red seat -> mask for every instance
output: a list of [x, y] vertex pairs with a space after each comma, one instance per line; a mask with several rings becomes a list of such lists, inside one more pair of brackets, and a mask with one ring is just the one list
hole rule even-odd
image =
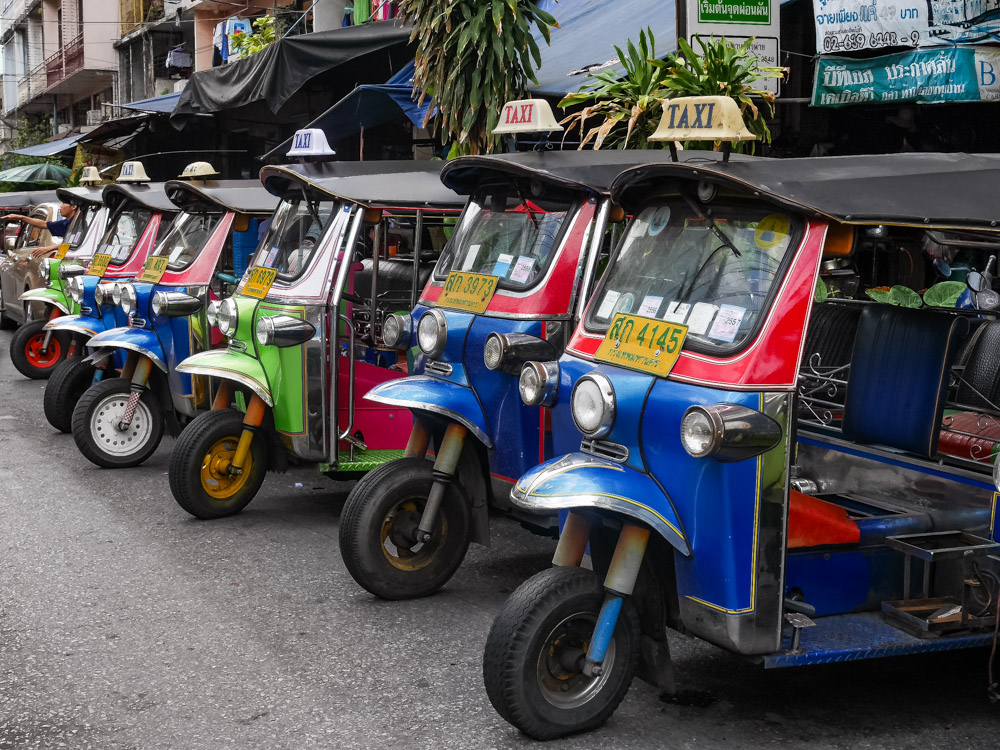
[[837, 505], [799, 492], [791, 489], [789, 501], [788, 540], [787, 547], [791, 549], [840, 544], [857, 544], [860, 540], [860, 528], [848, 516], [847, 510]]

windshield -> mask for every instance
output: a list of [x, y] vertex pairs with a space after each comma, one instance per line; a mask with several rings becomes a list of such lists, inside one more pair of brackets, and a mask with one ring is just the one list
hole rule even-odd
[[685, 348], [693, 342], [694, 348], [714, 353], [735, 348], [750, 338], [767, 307], [786, 258], [793, 252], [799, 224], [787, 214], [758, 208], [713, 206], [713, 218], [706, 217], [696, 205], [673, 200], [647, 206], [634, 219], [590, 306], [586, 323], [589, 329], [604, 332], [617, 312], [659, 319], [688, 326]]
[[69, 244], [71, 248], [77, 247], [83, 240], [92, 221], [100, 208], [99, 204], [87, 203], [79, 206], [70, 224], [65, 237], [63, 238], [64, 242]]
[[568, 222], [570, 204], [563, 202], [525, 200], [498, 190], [480, 193], [469, 203], [459, 230], [445, 249], [435, 270], [435, 277], [441, 281], [452, 271], [463, 271], [497, 276], [501, 287], [523, 289], [531, 286], [544, 275], [558, 245], [558, 240]]
[[122, 265], [127, 261], [133, 248], [141, 236], [153, 213], [149, 209], [135, 204], [126, 204], [125, 208], [115, 213], [111, 219], [101, 244], [100, 253], [111, 254], [111, 265]]
[[301, 197], [285, 198], [275, 212], [257, 250], [253, 266], [276, 269], [278, 278], [289, 281], [301, 275], [309, 265], [333, 216], [334, 201], [306, 201]]
[[187, 268], [197, 257], [203, 246], [223, 217], [222, 213], [207, 214], [182, 212], [172, 223], [169, 230], [153, 251], [153, 256], [168, 258], [167, 269], [176, 272]]

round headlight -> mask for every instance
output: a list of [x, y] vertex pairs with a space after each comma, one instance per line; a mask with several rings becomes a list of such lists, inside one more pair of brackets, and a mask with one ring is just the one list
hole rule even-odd
[[519, 377], [518, 388], [523, 402], [529, 406], [540, 406], [551, 407], [555, 405], [557, 399], [560, 376], [559, 362], [553, 361], [542, 362], [530, 361], [523, 364]]
[[[103, 282], [102, 283], [98, 283], [95, 289], [95, 302], [97, 306], [112, 305], [112, 301], [114, 285]], [[72, 289], [73, 282], [71, 279], [70, 286]]]
[[81, 277], [78, 276], [73, 278], [69, 282], [69, 289], [71, 298], [77, 303], [81, 303], [83, 298], [83, 281]]
[[601, 373], [595, 372], [582, 377], [575, 386], [571, 398], [571, 414], [578, 429], [589, 437], [598, 437], [608, 434], [614, 426], [616, 407], [615, 392], [610, 380]]
[[137, 299], [135, 290], [132, 284], [127, 283], [120, 286], [120, 305], [123, 311], [127, 315], [136, 311], [137, 305]]
[[387, 347], [396, 348], [408, 348], [411, 329], [411, 319], [409, 314], [397, 314], [388, 315], [383, 323], [382, 332], [383, 341]]
[[156, 292], [151, 299], [151, 308], [153, 315], [158, 316], [162, 315], [167, 303], [167, 298], [164, 292]]
[[220, 331], [224, 336], [231, 337], [236, 333], [238, 318], [238, 311], [236, 303], [233, 298], [227, 298], [219, 304], [216, 315], [217, 323]]
[[493, 332], [487, 338], [484, 345], [484, 361], [487, 369], [492, 370], [498, 369], [503, 359], [504, 345], [499, 333]]
[[274, 323], [272, 318], [267, 317], [263, 317], [258, 320], [256, 327], [256, 336], [259, 343], [263, 346], [269, 346], [273, 343], [274, 337]]
[[47, 283], [51, 276], [51, 267], [52, 259], [46, 257], [40, 264], [40, 274], [46, 279]]
[[122, 290], [120, 284], [116, 283], [113, 287], [111, 297], [112, 301], [115, 306], [119, 306], [121, 304], [122, 296]]
[[530, 365], [534, 364], [529, 362], [525, 364], [521, 371], [518, 384], [519, 392], [524, 403], [528, 405], [534, 405], [540, 402], [541, 398], [543, 385], [541, 375], [537, 369]]
[[209, 325], [213, 327], [217, 325], [217, 316], [220, 303], [218, 300], [211, 300], [206, 309], [206, 318]]
[[701, 458], [712, 454], [718, 449], [721, 441], [722, 433], [721, 425], [716, 424], [712, 414], [705, 410], [698, 407], [691, 407], [684, 416], [681, 423], [681, 439], [683, 447], [692, 457]]
[[419, 347], [424, 354], [430, 357], [436, 357], [443, 353], [447, 338], [447, 326], [444, 314], [437, 309], [427, 310], [420, 319], [418, 326], [417, 337]]

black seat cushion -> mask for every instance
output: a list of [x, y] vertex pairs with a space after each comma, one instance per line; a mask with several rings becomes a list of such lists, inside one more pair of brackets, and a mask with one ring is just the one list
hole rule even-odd
[[813, 304], [802, 365], [809, 366], [813, 355], [819, 354], [817, 367], [826, 368], [839, 367], [849, 363], [860, 318], [864, 306], [856, 304], [840, 304], [831, 302]]
[[968, 354], [956, 396], [956, 401], [963, 405], [975, 408], [996, 408], [1000, 401], [1000, 321], [991, 321], [983, 324], [982, 329], [971, 343], [971, 350]]

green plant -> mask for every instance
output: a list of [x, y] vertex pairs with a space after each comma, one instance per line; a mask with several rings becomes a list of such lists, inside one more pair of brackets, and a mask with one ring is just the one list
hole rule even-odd
[[400, 7], [407, 20], [414, 24], [410, 40], [416, 43], [414, 91], [419, 93], [421, 103], [430, 96], [432, 104], [423, 122], [446, 141], [454, 141], [460, 153], [480, 153], [493, 151], [500, 140], [492, 134], [504, 102], [523, 97], [529, 80], [536, 83], [533, 69], [541, 65], [539, 49], [530, 32], [533, 24], [549, 42], [549, 27], [558, 27], [557, 20], [529, 0], [401, 0]]
[[254, 31], [249, 34], [239, 31], [229, 36], [230, 50], [241, 57], [245, 57], [259, 52], [275, 41], [274, 18], [270, 16], [264, 16], [254, 20], [252, 24]]
[[878, 287], [866, 290], [866, 295], [876, 302], [917, 309], [923, 306], [923, 301], [918, 293], [907, 287], [900, 285], [896, 285], [887, 289]]
[[35, 157], [12, 153], [13, 151], [40, 144], [53, 134], [47, 121], [42, 121], [36, 124], [31, 124], [26, 118], [21, 118], [13, 125], [11, 137], [0, 141], [0, 147], [5, 152], [0, 155], [0, 169], [8, 169], [13, 167], [44, 163], [61, 163], [59, 159], [54, 157]]

